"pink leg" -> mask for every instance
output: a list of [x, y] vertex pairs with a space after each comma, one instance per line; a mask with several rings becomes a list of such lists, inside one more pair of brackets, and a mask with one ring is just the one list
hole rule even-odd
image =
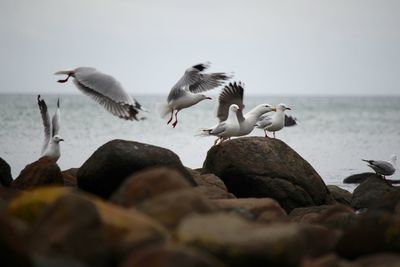
[[178, 110], [175, 114], [175, 121], [172, 125], [174, 129], [175, 128], [178, 122], [178, 120], [177, 115], [179, 111]]
[[65, 79], [61, 79], [56, 82], [63, 83], [67, 82], [71, 75], [72, 74], [68, 74], [67, 78]]
[[167, 125], [172, 121], [173, 117], [173, 108], [171, 111], [171, 115], [169, 121], [168, 119]]

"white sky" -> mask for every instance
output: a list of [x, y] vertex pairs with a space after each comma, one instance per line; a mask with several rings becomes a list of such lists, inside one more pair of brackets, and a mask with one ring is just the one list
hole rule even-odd
[[235, 72], [235, 79], [245, 81], [247, 94], [400, 94], [400, 0], [284, 0], [268, 1], [198, 0], [140, 1], [118, 0], [70, 0], [66, 1], [46, 0], [0, 0], [0, 92], [45, 93], [78, 93], [72, 84], [65, 86], [55, 83], [58, 77], [51, 75], [57, 70], [82, 66], [91, 66], [112, 75], [122, 83], [126, 90], [134, 94], [166, 94], [188, 66], [209, 60], [213, 63], [211, 71]]

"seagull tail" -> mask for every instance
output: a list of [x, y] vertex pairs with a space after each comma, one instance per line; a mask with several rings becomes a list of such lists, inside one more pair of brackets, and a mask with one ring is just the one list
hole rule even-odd
[[173, 111], [167, 103], [163, 104], [160, 104], [158, 110], [159, 108], [159, 111], [161, 118], [165, 118], [166, 117]]
[[212, 129], [200, 129], [195, 135], [195, 136], [200, 137], [212, 136], [211, 135], [210, 133]]
[[54, 75], [70, 75], [74, 73], [74, 70], [72, 69], [68, 69], [70, 70], [61, 70], [54, 73]]

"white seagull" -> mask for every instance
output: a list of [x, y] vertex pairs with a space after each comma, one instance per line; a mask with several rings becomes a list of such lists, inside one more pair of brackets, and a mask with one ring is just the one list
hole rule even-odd
[[258, 105], [252, 109], [243, 116], [242, 110], [244, 109], [243, 99], [244, 89], [244, 84], [240, 82], [231, 84], [225, 86], [219, 96], [219, 103], [217, 112], [217, 116], [221, 122], [227, 119], [228, 115], [229, 105], [235, 104], [239, 106], [239, 109], [236, 114], [240, 127], [239, 131], [232, 136], [243, 136], [251, 133], [254, 128], [256, 123], [261, 115], [268, 113], [272, 111], [276, 111], [276, 108], [268, 104], [262, 104]]
[[372, 168], [376, 173], [382, 175], [385, 179], [385, 176], [389, 176], [394, 174], [396, 170], [396, 166], [397, 156], [393, 154], [390, 159], [390, 162], [386, 161], [376, 160], [369, 160], [361, 159], [369, 164], [367, 165]]
[[265, 114], [261, 116], [256, 124], [256, 127], [260, 129], [264, 129], [265, 135], [267, 138], [267, 131], [272, 132], [275, 139], [275, 132], [280, 130], [286, 126], [286, 127], [296, 125], [296, 119], [290, 116], [287, 116], [285, 113], [286, 110], [290, 110], [292, 109], [282, 103], [276, 106], [276, 112], [271, 116], [268, 115], [270, 114]]
[[167, 103], [162, 107], [161, 116], [166, 117], [169, 113], [170, 117], [167, 123], [168, 125], [173, 119], [175, 110], [175, 122], [171, 124], [175, 128], [178, 122], [177, 114], [181, 110], [192, 106], [203, 100], [211, 98], [199, 93], [213, 89], [221, 85], [231, 77], [224, 72], [212, 73], [203, 73], [210, 65], [210, 63], [201, 63], [188, 68], [180, 79], [172, 88], [167, 99]]
[[47, 157], [55, 161], [59, 160], [60, 154], [60, 141], [64, 141], [59, 134], [60, 126], [60, 115], [59, 98], [57, 104], [57, 109], [51, 120], [48, 111], [45, 101], [40, 98], [40, 95], [38, 95], [37, 99], [38, 101], [38, 105], [41, 113], [44, 129], [44, 140], [42, 149], [41, 153], [41, 157]]
[[79, 67], [75, 69], [58, 71], [54, 74], [58, 75], [62, 74], [67, 75], [66, 79], [58, 80], [59, 83], [66, 83], [70, 77], [74, 78], [73, 82], [79, 90], [90, 97], [103, 106], [108, 111], [114, 115], [127, 120], [138, 120], [137, 115], [140, 110], [144, 111], [141, 105], [125, 91], [119, 82], [113, 77], [90, 67]]
[[237, 113], [240, 109], [238, 105], [234, 104], [232, 104], [229, 108], [227, 119], [210, 128], [202, 130], [201, 136], [215, 136], [219, 137], [214, 143], [215, 146], [218, 142], [218, 144], [231, 137], [235, 135], [239, 132], [240, 128], [240, 126], [237, 117]]

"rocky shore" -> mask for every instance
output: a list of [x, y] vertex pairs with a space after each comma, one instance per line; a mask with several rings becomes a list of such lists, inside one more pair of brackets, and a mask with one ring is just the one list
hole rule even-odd
[[176, 154], [164, 148], [130, 141], [114, 140], [99, 147], [81, 167], [63, 171], [52, 161], [42, 159], [30, 164], [13, 181], [8, 163], [0, 159], [0, 266], [24, 266], [129, 267], [133, 266], [164, 267], [282, 266], [319, 267], [400, 266], [400, 190], [377, 176], [369, 174], [352, 193], [332, 185], [327, 186], [310, 164], [282, 141], [263, 137], [246, 137], [227, 141], [210, 149], [202, 167], [198, 170], [184, 167]]

